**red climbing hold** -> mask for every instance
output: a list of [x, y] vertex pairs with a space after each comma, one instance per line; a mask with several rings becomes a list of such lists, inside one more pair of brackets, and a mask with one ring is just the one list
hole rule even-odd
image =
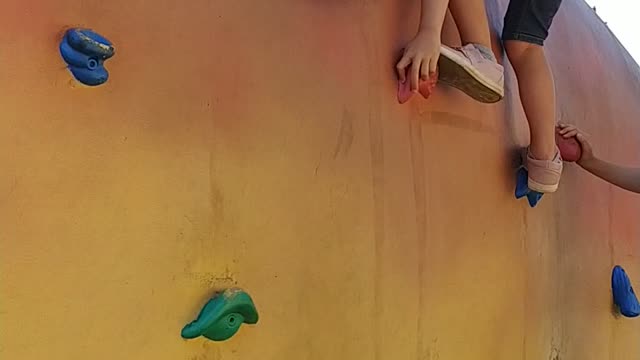
[[575, 162], [580, 159], [582, 150], [580, 145], [578, 141], [573, 137], [569, 138], [565, 138], [556, 131], [556, 135], [555, 139], [561, 155], [562, 159], [567, 162]]
[[[427, 80], [425, 81], [421, 79], [419, 81], [419, 86], [418, 90], [421, 95], [426, 99], [428, 99], [436, 85], [438, 78], [438, 74], [436, 70], [436, 73]], [[398, 87], [397, 98], [399, 103], [402, 104], [406, 103], [414, 95], [410, 88], [410, 81], [407, 77], [406, 80], [403, 84], [398, 78]]]

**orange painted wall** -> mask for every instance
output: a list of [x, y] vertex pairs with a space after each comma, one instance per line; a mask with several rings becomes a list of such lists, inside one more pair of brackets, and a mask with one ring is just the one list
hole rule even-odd
[[[640, 281], [638, 199], [568, 165], [559, 193], [546, 197], [535, 210], [513, 199], [513, 149], [527, 144], [528, 135], [511, 70], [507, 65], [507, 99], [496, 105], [479, 105], [453, 89], [439, 88], [431, 100], [398, 105], [395, 99], [394, 57], [416, 29], [418, 1], [255, 1], [32, 0], [5, 4], [0, 15], [0, 351], [1, 359], [190, 359], [319, 359], [511, 360], [516, 359], [635, 359], [640, 352], [638, 322], [613, 316], [608, 279], [613, 264], [622, 264], [635, 281]], [[548, 48], [557, 83], [560, 118], [586, 129], [603, 158], [638, 165], [639, 68], [587, 5], [579, 0], [566, 0], [553, 28]], [[240, 285], [254, 297], [262, 318], [256, 327], [244, 327], [230, 342], [182, 341], [179, 329], [193, 318], [214, 289]], [[103, 87], [88, 89], [74, 85], [56, 50], [65, 26], [89, 26], [116, 44], [116, 56], [107, 63], [112, 79]], [[495, 29], [499, 29], [506, 0], [487, 1]], [[455, 29], [448, 23], [444, 41], [455, 44]]]

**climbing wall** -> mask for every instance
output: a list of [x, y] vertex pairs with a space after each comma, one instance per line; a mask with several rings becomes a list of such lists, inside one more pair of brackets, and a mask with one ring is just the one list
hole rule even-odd
[[[495, 360], [534, 359], [569, 360], [636, 359], [640, 353], [640, 322], [616, 316], [611, 304], [609, 277], [614, 263], [623, 265], [633, 280], [639, 281], [640, 199], [608, 185], [569, 164], [558, 193], [544, 198], [535, 209], [513, 198], [514, 150], [528, 143], [528, 132], [511, 70], [507, 63], [507, 99], [495, 105], [478, 104], [456, 90], [439, 87], [429, 102], [416, 98], [401, 106], [396, 102], [393, 68], [399, 50], [416, 32], [418, 1], [204, 0], [178, 1], [111, 0], [7, 1], [0, 13], [0, 353], [2, 359], [314, 360], [339, 359]], [[558, 117], [588, 131], [600, 156], [628, 164], [639, 164], [640, 73], [636, 64], [596, 15], [582, 0], [565, 0], [547, 46], [557, 85]], [[261, 317], [257, 326], [245, 326], [227, 343], [182, 339], [179, 332], [216, 290], [239, 285], [253, 297]], [[88, 88], [74, 83], [57, 50], [60, 39], [67, 26], [91, 27], [115, 43], [115, 56], [106, 63], [112, 77], [103, 86]], [[487, 0], [493, 30], [500, 29], [507, 0]], [[448, 19], [443, 37], [449, 45], [458, 41], [454, 25]]]

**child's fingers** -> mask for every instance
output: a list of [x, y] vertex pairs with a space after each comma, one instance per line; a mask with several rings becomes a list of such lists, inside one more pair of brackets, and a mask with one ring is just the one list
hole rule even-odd
[[565, 138], [570, 138], [575, 136], [579, 134], [578, 130], [576, 129], [572, 129], [563, 133], [561, 131], [561, 135]]
[[410, 80], [411, 90], [415, 92], [416, 90], [417, 92], [419, 84], [420, 68], [421, 62], [420, 62], [415, 59], [414, 60], [411, 65]]
[[438, 60], [438, 56], [435, 57], [431, 59], [430, 58], [429, 69], [429, 75], [434, 74], [435, 74], [437, 70]]
[[403, 83], [406, 81], [406, 68], [411, 62], [411, 58], [405, 53], [396, 66], [396, 69], [399, 80]]
[[420, 76], [422, 81], [427, 81], [429, 78], [430, 72], [429, 68], [429, 64], [427, 61], [423, 61], [421, 64], [420, 71]]

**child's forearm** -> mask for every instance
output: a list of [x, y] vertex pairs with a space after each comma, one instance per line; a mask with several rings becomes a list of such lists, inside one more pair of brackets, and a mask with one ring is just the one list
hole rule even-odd
[[420, 32], [435, 32], [440, 34], [447, 11], [449, 0], [422, 0], [421, 18], [420, 25]]
[[588, 161], [580, 163], [580, 166], [594, 175], [614, 185], [635, 193], [640, 193], [640, 168], [634, 168], [624, 167], [614, 164], [595, 158]]

